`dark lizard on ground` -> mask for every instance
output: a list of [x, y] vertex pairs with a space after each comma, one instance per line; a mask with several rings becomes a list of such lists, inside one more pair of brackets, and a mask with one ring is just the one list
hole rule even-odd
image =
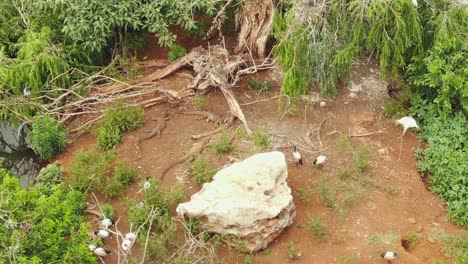
[[212, 112], [206, 111], [186, 111], [188, 112], [183, 112], [183, 114], [192, 115], [199, 115], [205, 117], [208, 122], [212, 122], [216, 124], [218, 126], [222, 124], [223, 123], [223, 119], [217, 114]]
[[168, 114], [167, 112], [163, 112], [162, 114], [155, 119], [152, 120], [157, 122], [156, 123], [154, 127], [150, 130], [145, 131], [148, 133], [148, 134], [138, 140], [137, 144], [137, 148], [139, 151], [138, 159], [140, 159], [142, 154], [141, 155], [141, 150], [140, 145], [142, 141], [150, 139], [155, 136], [159, 137], [166, 126], [166, 122]]
[[161, 176], [161, 180], [163, 179], [165, 175], [172, 167], [185, 161], [190, 161], [194, 159], [197, 155], [201, 153], [205, 145], [209, 139], [210, 138], [206, 138], [201, 141], [197, 142], [195, 142], [190, 150], [182, 157], [176, 160], [167, 166], [162, 172]]

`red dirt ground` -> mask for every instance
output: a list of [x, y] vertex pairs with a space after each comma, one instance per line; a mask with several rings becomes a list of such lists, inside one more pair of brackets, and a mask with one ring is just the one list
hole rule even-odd
[[[296, 247], [303, 255], [294, 263], [386, 263], [379, 255], [382, 250], [394, 250], [401, 256], [393, 263], [433, 263], [436, 258], [450, 264], [450, 260], [444, 257], [440, 241], [431, 244], [427, 239], [434, 232], [442, 229], [451, 235], [463, 229], [448, 222], [446, 218], [447, 212], [442, 201], [427, 189], [417, 171], [413, 152], [420, 146], [414, 131], [404, 135], [400, 156], [401, 127], [396, 127], [382, 115], [382, 105], [388, 99], [384, 84], [378, 80], [377, 66], [357, 64], [354, 68], [353, 83], [362, 87], [362, 91], [354, 93], [342, 88], [341, 95], [334, 99], [321, 99], [315, 94], [307, 98], [316, 97], [327, 102], [326, 108], [320, 108], [318, 103], [309, 104], [305, 113], [306, 102], [302, 99], [297, 105], [298, 115], [286, 115], [279, 120], [277, 99], [242, 105], [257, 100], [271, 98], [279, 94], [280, 74], [274, 70], [262, 73], [258, 76], [273, 83], [273, 87], [269, 93], [258, 94], [247, 88], [246, 80], [242, 80], [235, 89], [237, 98], [241, 104], [251, 129], [264, 129], [270, 134], [272, 141], [271, 149], [280, 148], [291, 160], [291, 148], [282, 148], [293, 143], [305, 147], [305, 166], [295, 167], [290, 160], [288, 182], [293, 191], [297, 214], [296, 222], [282, 233], [269, 247], [271, 253], [267, 255], [260, 252], [254, 255], [254, 263], [293, 263], [288, 258], [286, 243], [297, 240]], [[181, 156], [193, 144], [190, 135], [202, 133], [213, 129], [214, 125], [191, 115], [176, 114], [180, 109], [170, 109], [168, 105], [159, 105], [145, 110], [145, 122], [143, 127], [125, 134], [123, 142], [115, 148], [118, 154], [139, 168], [142, 177], [157, 176], [166, 165]], [[340, 150], [336, 143], [340, 134], [349, 135], [364, 134], [377, 131], [384, 131], [377, 134], [350, 138], [350, 144], [354, 150], [367, 146], [371, 153], [370, 168], [366, 173], [371, 185], [357, 184], [360, 195], [341, 216], [336, 208], [330, 209], [324, 205], [318, 192], [319, 180], [321, 176], [327, 177], [330, 184], [337, 181], [338, 171], [350, 163], [351, 155], [349, 151]], [[168, 109], [171, 117], [160, 139], [156, 137], [142, 143], [142, 159], [136, 160], [137, 154], [134, 142], [155, 124], [151, 119]], [[95, 138], [87, 133], [76, 139], [58, 159], [66, 169], [71, 165], [75, 151], [81, 148], [91, 148], [95, 143]], [[320, 216], [327, 225], [324, 242], [319, 243], [314, 240], [312, 234], [301, 226], [309, 216]], [[203, 109], [226, 115], [227, 105], [223, 96], [218, 90], [205, 96], [207, 103]], [[417, 231], [418, 227], [422, 229], [423, 241], [414, 249], [408, 252], [400, 244], [401, 237], [409, 231]], [[234, 154], [245, 158], [256, 152], [250, 139], [236, 136]], [[244, 256], [222, 246], [217, 255], [227, 263], [244, 263]], [[171, 169], [166, 176], [163, 184], [168, 187], [178, 183], [175, 174], [180, 175], [188, 168], [187, 164], [180, 164]], [[119, 225], [121, 232], [129, 229], [122, 203], [123, 197], [108, 202], [116, 207], [120, 220]], [[206, 147], [203, 153], [212, 167], [218, 168], [228, 162], [227, 154], [218, 157]], [[180, 89], [191, 81], [174, 75], [161, 83], [169, 88]], [[330, 158], [323, 168], [319, 169], [312, 166], [312, 161], [319, 152], [320, 139], [323, 145], [321, 152]], [[185, 202], [201, 187], [188, 179], [183, 185], [186, 191]], [[309, 188], [310, 202], [301, 202], [296, 194], [299, 188]], [[311, 140], [315, 148], [305, 144], [303, 138], [306, 134], [305, 115], [312, 132]], [[135, 182], [125, 193], [124, 197], [135, 197], [140, 186]], [[117, 245], [114, 240], [109, 240], [104, 244], [115, 251]], [[114, 254], [104, 259], [106, 263], [118, 263]], [[188, 101], [179, 107], [187, 109], [195, 109], [192, 102]], [[323, 119], [327, 119], [321, 127], [319, 141], [316, 131]], [[231, 135], [237, 126], [233, 126], [226, 132]], [[358, 181], [349, 179], [350, 186]], [[409, 222], [409, 218], [415, 218], [415, 224]], [[99, 194], [100, 203], [106, 202]]]

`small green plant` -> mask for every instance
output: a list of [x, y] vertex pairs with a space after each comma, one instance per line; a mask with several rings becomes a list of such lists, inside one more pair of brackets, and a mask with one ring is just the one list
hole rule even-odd
[[214, 170], [210, 168], [207, 164], [206, 160], [202, 155], [198, 155], [195, 160], [191, 165], [190, 168], [190, 172], [194, 177], [195, 182], [199, 184], [205, 183], [211, 181], [212, 178], [214, 174]]
[[308, 188], [304, 187], [297, 190], [297, 195], [300, 201], [304, 203], [309, 202], [310, 200], [310, 190]]
[[407, 232], [402, 238], [402, 244], [405, 249], [409, 250], [413, 249], [421, 242], [422, 236], [421, 234], [414, 232]]
[[270, 87], [270, 85], [267, 81], [263, 81], [258, 78], [254, 77], [253, 77], [249, 79], [248, 84], [249, 88], [255, 90], [262, 92], [267, 91], [269, 91]]
[[126, 39], [125, 42], [126, 48], [133, 50], [140, 50], [145, 48], [146, 46], [146, 36], [144, 32], [136, 31], [138, 32], [131, 32], [127, 33]]
[[184, 220], [188, 229], [194, 236], [200, 233], [201, 229], [201, 226], [203, 222], [201, 220], [194, 218], [188, 218]]
[[371, 154], [368, 148], [361, 148], [356, 151], [354, 156], [354, 165], [358, 172], [363, 172], [367, 169], [369, 168], [369, 163], [368, 159], [369, 159]]
[[168, 60], [171, 62], [173, 62], [178, 59], [186, 55], [186, 50], [182, 46], [175, 44], [174, 44], [170, 46], [170, 50], [168, 54]]
[[266, 249], [262, 251], [263, 255], [270, 255], [271, 253], [271, 249], [267, 248]]
[[356, 252], [354, 252], [350, 255], [346, 256], [340, 258], [340, 262], [344, 264], [354, 264], [359, 263], [360, 258], [360, 254]]
[[288, 250], [288, 258], [291, 260], [296, 260], [300, 257], [302, 256], [302, 252], [298, 251], [296, 247], [296, 241], [291, 241], [286, 244], [286, 246]]
[[255, 146], [258, 147], [263, 150], [269, 147], [271, 142], [270, 138], [268, 134], [260, 131], [253, 131], [252, 134], [253, 139], [254, 143]]
[[448, 235], [444, 236], [442, 239], [443, 246], [445, 255], [455, 260], [457, 264], [463, 264], [468, 262], [468, 231], [463, 231], [457, 235], [450, 236]]
[[350, 137], [344, 134], [340, 134], [336, 140], [336, 144], [338, 148], [342, 151], [347, 150], [351, 147], [350, 142]]
[[205, 98], [201, 97], [197, 97], [192, 100], [192, 104], [199, 109], [203, 108], [206, 105], [207, 101]]
[[247, 246], [247, 242], [245, 240], [239, 239], [236, 246], [237, 250], [241, 251], [242, 252], [247, 252], [248, 250]]
[[31, 146], [42, 159], [48, 160], [54, 157], [58, 153], [64, 150], [67, 144], [67, 138], [68, 134], [65, 128], [61, 125], [54, 119], [45, 115], [44, 117], [40, 117], [35, 120], [32, 125], [32, 131], [28, 136], [28, 140]]
[[353, 170], [350, 166], [346, 166], [341, 168], [340, 168], [337, 173], [337, 175], [338, 179], [343, 180], [349, 179], [352, 175], [353, 174]]
[[312, 233], [313, 237], [316, 242], [320, 242], [324, 241], [326, 232], [327, 225], [325, 223], [321, 218], [317, 217], [309, 217], [305, 225], [305, 228]]
[[253, 262], [253, 255], [249, 254], [245, 256], [244, 259], [244, 263], [247, 264], [252, 264]]
[[98, 145], [101, 150], [108, 150], [116, 145], [121, 142], [122, 138], [122, 133], [128, 131], [134, 130], [143, 124], [143, 109], [138, 106], [132, 106], [125, 108], [122, 103], [117, 103], [116, 105], [106, 110], [103, 118], [99, 122], [94, 132], [97, 137], [97, 141]]
[[215, 142], [211, 144], [211, 146], [217, 154], [226, 154], [230, 152], [234, 147], [234, 146], [231, 142], [230, 138], [225, 134], [223, 133], [221, 137]]
[[103, 216], [112, 220], [116, 220], [115, 217], [117, 216], [115, 215], [116, 211], [115, 208], [113, 206], [109, 204], [103, 204], [102, 206], [101, 204], [102, 213], [103, 211]]
[[336, 198], [336, 189], [326, 184], [327, 180], [327, 176], [321, 176], [318, 183], [318, 191], [322, 201], [328, 208], [335, 208]]
[[138, 173], [137, 169], [131, 166], [128, 166], [128, 164], [117, 164], [115, 168], [114, 169], [113, 178], [114, 178], [120, 183], [123, 185], [129, 185], [129, 184], [134, 182], [138, 175]]

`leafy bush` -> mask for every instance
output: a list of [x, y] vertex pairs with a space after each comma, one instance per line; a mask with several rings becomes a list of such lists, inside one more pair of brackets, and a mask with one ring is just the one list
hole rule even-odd
[[63, 184], [51, 185], [50, 193], [42, 193], [38, 188], [33, 186], [27, 189], [21, 189], [18, 179], [9, 175], [6, 170], [0, 169], [0, 188], [2, 192], [0, 203], [0, 208], [6, 221], [0, 225], [0, 262], [5, 263], [95, 263], [96, 259], [88, 248], [90, 239], [87, 233], [89, 226], [86, 222], [84, 211], [86, 199], [84, 195], [78, 191], [70, 190]]
[[101, 208], [103, 212], [104, 217], [105, 217], [112, 220], [116, 220], [115, 217], [116, 210], [115, 209], [112, 205], [108, 204], [103, 204], [102, 203]]
[[117, 159], [117, 155], [115, 152], [111, 151], [100, 152], [92, 149], [93, 150], [85, 151], [80, 150], [76, 152], [73, 164], [68, 171], [71, 179], [71, 186], [81, 191], [101, 191], [108, 199], [116, 197], [122, 194], [126, 186], [133, 182], [136, 178], [138, 174], [136, 169], [128, 164]]
[[217, 154], [225, 154], [231, 152], [231, 151], [234, 147], [234, 146], [231, 142], [229, 137], [227, 135], [223, 134], [222, 134], [221, 138], [217, 141], [212, 143], [211, 147], [214, 149]]
[[52, 193], [53, 187], [61, 183], [62, 181], [62, 170], [59, 163], [55, 161], [55, 163], [49, 165], [41, 170], [35, 180], [36, 182], [36, 187], [39, 192], [50, 195]]
[[320, 242], [322, 242], [325, 238], [326, 230], [327, 226], [321, 218], [313, 217], [309, 217], [305, 225], [306, 229], [312, 233], [315, 241]]
[[262, 80], [255, 77], [253, 77], [249, 79], [248, 84], [249, 88], [255, 90], [262, 92], [267, 91], [269, 91], [270, 87], [270, 84], [266, 81], [262, 81]]
[[260, 131], [253, 131], [252, 134], [254, 145], [262, 149], [265, 149], [269, 147], [270, 145], [270, 139], [268, 134]]
[[296, 243], [296, 241], [292, 241], [288, 243], [287, 242], [286, 246], [288, 250], [288, 258], [292, 260], [297, 260], [301, 255], [302, 257], [302, 252], [298, 251], [295, 245]]
[[168, 54], [168, 59], [171, 63], [172, 62], [186, 55], [186, 50], [182, 46], [175, 44], [174, 44], [170, 46], [170, 50]]
[[205, 158], [201, 155], [198, 155], [195, 160], [191, 165], [190, 168], [190, 172], [194, 177], [195, 182], [199, 184], [202, 184], [211, 181], [211, 180], [214, 175], [214, 170], [209, 167], [207, 163]]
[[28, 135], [28, 139], [32, 148], [38, 153], [40, 157], [47, 160], [52, 158], [58, 153], [64, 150], [67, 143], [66, 139], [67, 139], [68, 134], [65, 128], [52, 118], [45, 116], [37, 119], [33, 122], [32, 129], [31, 133]]
[[452, 221], [463, 226], [468, 227], [468, 198], [468, 163], [462, 161], [468, 160], [468, 149], [466, 145], [468, 141], [468, 123], [465, 116], [460, 113], [449, 116], [441, 115], [436, 105], [432, 104], [425, 106], [422, 104], [419, 108], [415, 105], [415, 109], [422, 122], [423, 131], [422, 138], [427, 141], [427, 147], [424, 149], [419, 149], [416, 154], [419, 161], [417, 166], [421, 172], [431, 175], [430, 182], [432, 190], [439, 195], [447, 202], [449, 211], [449, 216]]
[[407, 245], [403, 245], [404, 248], [408, 250], [414, 249], [421, 241], [422, 237], [423, 237], [422, 234], [421, 234], [414, 232], [408, 232], [403, 236], [402, 241], [404, 240], [406, 244]]
[[98, 145], [101, 150], [106, 150], [110, 149], [117, 144], [121, 142], [122, 138], [122, 133], [128, 131], [134, 130], [143, 124], [143, 109], [138, 106], [133, 106], [125, 108], [120, 102], [114, 106], [106, 110], [104, 116], [97, 125], [95, 132], [97, 139]]
[[444, 251], [445, 255], [449, 257], [454, 259], [456, 262], [456, 264], [460, 264], [467, 263], [468, 259], [468, 231], [464, 231], [459, 234], [460, 235], [454, 236], [446, 236], [442, 239]]

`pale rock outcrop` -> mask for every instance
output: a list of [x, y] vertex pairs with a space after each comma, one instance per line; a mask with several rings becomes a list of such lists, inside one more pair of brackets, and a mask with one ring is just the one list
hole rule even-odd
[[180, 217], [189, 217], [203, 220], [202, 228], [211, 232], [222, 234], [225, 242], [232, 246], [237, 246], [240, 242], [245, 246], [244, 250], [252, 252], [265, 248], [287, 227], [293, 223], [295, 218], [295, 208], [290, 187], [285, 183], [288, 175], [286, 162], [283, 152], [273, 152], [257, 154], [243, 161], [231, 165], [219, 171], [213, 178], [212, 182], [206, 183], [200, 191], [192, 196], [190, 201], [178, 205], [177, 212]]

